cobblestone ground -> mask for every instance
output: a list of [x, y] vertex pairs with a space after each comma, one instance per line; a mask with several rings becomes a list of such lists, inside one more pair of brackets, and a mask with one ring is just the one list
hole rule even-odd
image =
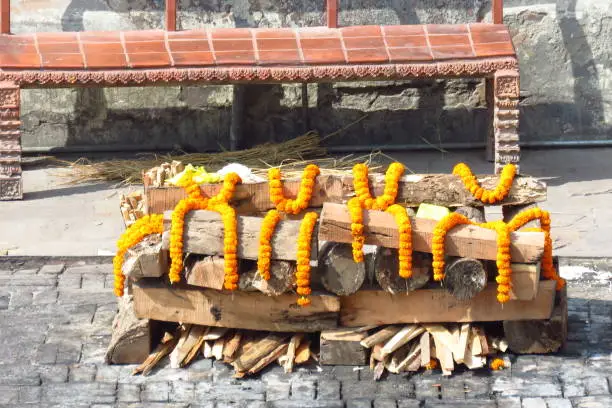
[[379, 382], [372, 381], [369, 370], [350, 367], [311, 367], [287, 376], [275, 367], [256, 379], [233, 380], [227, 366], [200, 359], [188, 369], [163, 368], [148, 377], [130, 376], [131, 366], [107, 366], [102, 362], [110, 337], [110, 327], [117, 306], [112, 293], [112, 265], [78, 262], [40, 264], [27, 261], [0, 261], [0, 406], [13, 407], [43, 406], [48, 407], [205, 407], [210, 408], [241, 407], [294, 407], [407, 408], [418, 407], [579, 408], [612, 407], [612, 293], [609, 282], [586, 284], [574, 281], [569, 284], [570, 331], [567, 349], [560, 355], [516, 356], [511, 369], [493, 373], [487, 370], [458, 373], [447, 379], [436, 374], [418, 374], [411, 376], [393, 376]]

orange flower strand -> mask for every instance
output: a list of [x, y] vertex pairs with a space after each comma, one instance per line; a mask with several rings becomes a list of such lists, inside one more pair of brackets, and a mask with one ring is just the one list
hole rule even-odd
[[389, 166], [385, 175], [385, 183], [383, 195], [376, 198], [372, 209], [385, 211], [390, 205], [395, 203], [399, 187], [399, 182], [405, 170], [404, 166], [398, 162], [394, 162]]
[[218, 194], [210, 199], [210, 205], [215, 205], [218, 203], [229, 203], [232, 198], [236, 188], [236, 185], [242, 181], [239, 175], [233, 172], [225, 175], [222, 187]]
[[289, 199], [284, 197], [281, 178], [282, 177], [280, 169], [276, 168], [272, 168], [268, 170], [269, 184], [269, 193], [270, 199], [275, 205], [277, 210], [291, 214], [297, 214], [307, 208], [312, 197], [316, 178], [320, 173], [319, 167], [313, 164], [309, 164], [304, 170], [296, 199]]
[[276, 227], [281, 218], [280, 213], [276, 210], [272, 209], [267, 212], [262, 222], [259, 241], [257, 267], [259, 275], [265, 280], [270, 280], [270, 266], [272, 250], [271, 241]]
[[184, 219], [187, 213], [193, 210], [202, 210], [207, 208], [209, 201], [205, 198], [197, 199], [188, 197], [180, 201], [175, 207], [172, 213], [170, 232], [170, 247], [169, 252], [171, 263], [169, 271], [169, 278], [171, 283], [175, 283], [180, 281], [180, 274], [183, 268], [183, 245], [184, 223]]
[[434, 229], [432, 241], [432, 246], [433, 262], [432, 262], [434, 278], [435, 281], [441, 281], [444, 277], [445, 256], [444, 249], [446, 234], [457, 225], [467, 224], [471, 224], [470, 220], [462, 214], [454, 212], [447, 215], [437, 223]]
[[128, 249], [140, 242], [144, 238], [149, 235], [157, 233], [163, 233], [163, 215], [159, 214], [147, 215], [137, 220], [124, 231], [117, 242], [118, 251], [113, 259], [114, 289], [115, 295], [119, 297], [124, 295], [125, 277], [122, 270], [124, 259]]
[[407, 279], [412, 276], [412, 237], [411, 222], [405, 207], [397, 204], [393, 204], [385, 211], [393, 215], [398, 226], [399, 236], [399, 247], [398, 251], [399, 255], [399, 273], [400, 277]]
[[235, 210], [228, 203], [221, 202], [207, 206], [209, 210], [217, 212], [221, 215], [224, 228], [224, 288], [231, 291], [236, 290], [238, 286], [239, 277], [238, 270], [237, 248], [238, 244], [237, 225], [237, 220]]
[[496, 371], [505, 368], [505, 363], [503, 359], [499, 358], [496, 358], [491, 361], [490, 366], [491, 369]]
[[437, 360], [432, 358], [433, 359], [430, 359], [429, 363], [426, 364], [425, 367], [426, 370], [432, 370], [438, 367], [438, 362]]
[[453, 169], [452, 174], [460, 177], [466, 189], [477, 199], [484, 203], [493, 204], [506, 198], [512, 186], [516, 173], [516, 166], [511, 163], [506, 164], [502, 170], [497, 187], [493, 190], [487, 190], [481, 187], [477, 179], [474, 175], [469, 167], [464, 163], [458, 163]]
[[363, 213], [362, 207], [358, 197], [353, 197], [348, 201], [348, 205], [351, 222], [352, 248], [353, 259], [357, 263], [364, 262], [363, 248], [365, 240], [364, 236]]
[[369, 187], [368, 172], [368, 168], [366, 164], [362, 163], [359, 163], [353, 166], [353, 186], [355, 191], [356, 197], [359, 201], [362, 208], [369, 209], [373, 208], [374, 200], [370, 193]]
[[300, 226], [298, 237], [297, 267], [296, 276], [297, 288], [296, 290], [299, 296], [297, 302], [301, 307], [311, 305], [311, 301], [308, 296], [311, 294], [310, 281], [310, 265], [311, 243], [312, 236], [318, 216], [316, 212], [309, 212], [305, 214]]

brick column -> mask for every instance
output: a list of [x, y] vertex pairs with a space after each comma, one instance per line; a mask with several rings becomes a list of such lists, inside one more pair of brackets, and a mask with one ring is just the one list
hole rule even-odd
[[0, 82], [0, 200], [10, 200], [21, 199], [23, 195], [22, 189], [21, 168], [20, 111], [20, 89], [18, 85], [12, 82]]
[[504, 70], [496, 72], [494, 80], [494, 115], [495, 169], [495, 173], [499, 173], [505, 164], [509, 163], [513, 163], [517, 165], [517, 171], [520, 157], [519, 136], [518, 130], [519, 124], [519, 112], [518, 108], [519, 100], [519, 72], [514, 70]]

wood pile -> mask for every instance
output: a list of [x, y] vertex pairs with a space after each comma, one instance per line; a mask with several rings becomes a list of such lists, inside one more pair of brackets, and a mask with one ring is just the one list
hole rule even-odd
[[169, 186], [167, 185], [166, 180], [170, 179], [183, 171], [185, 168], [184, 164], [180, 161], [173, 160], [172, 162], [165, 162], [158, 166], [152, 168], [143, 173], [143, 179], [147, 187], [153, 187], [157, 188]]
[[[377, 379], [385, 372], [397, 373], [431, 367], [434, 359], [446, 375], [462, 364], [471, 369], [485, 366], [488, 358], [505, 351], [539, 353], [556, 351], [563, 345], [567, 331], [564, 292], [556, 292], [554, 281], [544, 280], [539, 271], [546, 240], [542, 232], [515, 232], [511, 233], [512, 289], [509, 302], [501, 304], [496, 299], [497, 232], [474, 225], [456, 226], [445, 236], [445, 279], [439, 283], [432, 280], [432, 239], [437, 220], [416, 216], [420, 203], [435, 204], [463, 214], [477, 222], [485, 221], [484, 205], [470, 196], [457, 177], [446, 175], [412, 175], [401, 178], [397, 202], [407, 207], [412, 215], [412, 276], [405, 280], [398, 275], [399, 230], [391, 213], [363, 210], [365, 243], [373, 249], [359, 265], [352, 258], [350, 216], [345, 203], [354, 194], [351, 176], [326, 175], [318, 176], [309, 210], [320, 213], [311, 245], [311, 306], [297, 307], [296, 281], [297, 239], [302, 216], [285, 216], [277, 225], [271, 244], [271, 280], [264, 281], [256, 270], [263, 211], [272, 208], [266, 183], [238, 184], [231, 203], [236, 209], [240, 288], [233, 292], [224, 291], [223, 226], [220, 214], [210, 211], [192, 211], [185, 217], [183, 238], [184, 268], [181, 283], [171, 285], [168, 281], [170, 211], [184, 195], [184, 190], [164, 187], [164, 181], [178, 171], [169, 164], [147, 172], [144, 189], [149, 213], [164, 214], [164, 233], [153, 235], [129, 250], [122, 270], [128, 278], [131, 314], [136, 317], [138, 330], [121, 327], [113, 338], [113, 356], [121, 355], [121, 344], [139, 339], [149, 354], [138, 358], [145, 363], [136, 371], [146, 374], [167, 355], [173, 367], [185, 366], [199, 356], [218, 359], [232, 365], [238, 377], [254, 374], [270, 364], [280, 364], [290, 372], [295, 365], [314, 361], [323, 364], [371, 365]], [[502, 203], [505, 218], [546, 198], [546, 185], [530, 177], [517, 176], [508, 196]], [[143, 331], [152, 331], [157, 322], [172, 322], [179, 329], [144, 336]], [[379, 194], [385, 186], [382, 175], [370, 176], [372, 194]], [[285, 197], [297, 194], [300, 180], [284, 180]], [[496, 186], [497, 176], [483, 176], [478, 179], [485, 188]], [[202, 185], [202, 193], [208, 197], [218, 193], [220, 185]], [[110, 362], [121, 363], [121, 358], [107, 358]]]
[[138, 219], [142, 217], [146, 213], [145, 204], [142, 192], [133, 192], [126, 195], [122, 194], [120, 198], [120, 211], [126, 227], [130, 226], [133, 223]]

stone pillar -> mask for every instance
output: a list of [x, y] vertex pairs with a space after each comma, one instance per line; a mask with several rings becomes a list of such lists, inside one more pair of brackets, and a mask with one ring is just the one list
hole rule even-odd
[[23, 195], [22, 189], [21, 166], [20, 113], [20, 88], [15, 82], [0, 82], [0, 200], [11, 200], [22, 199]]
[[517, 165], [517, 173], [520, 156], [519, 137], [518, 129], [519, 123], [519, 112], [518, 108], [519, 100], [519, 72], [515, 70], [502, 70], [495, 73], [494, 84], [494, 121], [493, 121], [495, 149], [495, 174], [499, 173], [505, 164], [509, 163], [513, 163]]

